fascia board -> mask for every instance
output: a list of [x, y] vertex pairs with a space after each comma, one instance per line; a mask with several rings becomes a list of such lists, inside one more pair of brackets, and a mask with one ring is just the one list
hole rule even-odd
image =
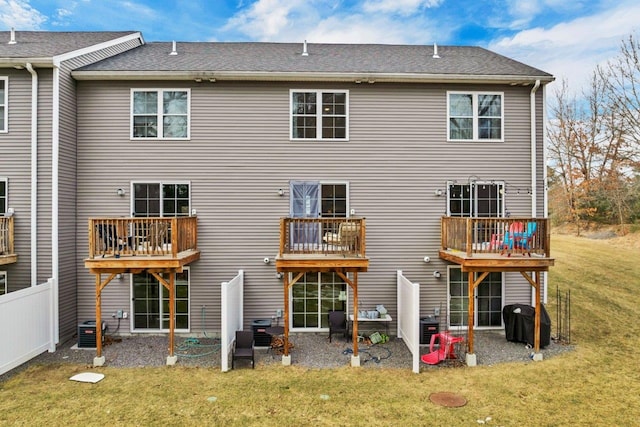
[[270, 72], [250, 72], [188, 71], [99, 71], [87, 70], [85, 71], [73, 71], [72, 76], [77, 80], [189, 80], [200, 79], [204, 81], [213, 78], [217, 80], [242, 81], [305, 81], [328, 82], [365, 82], [396, 83], [400, 82], [421, 83], [476, 83], [526, 85], [533, 84], [537, 79], [544, 83], [548, 83], [555, 80], [553, 76], [489, 75], [427, 74], [410, 73], [402, 74], [380, 73], [330, 73]]

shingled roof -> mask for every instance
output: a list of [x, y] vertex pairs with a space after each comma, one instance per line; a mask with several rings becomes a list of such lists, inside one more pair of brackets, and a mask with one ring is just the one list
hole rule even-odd
[[11, 43], [11, 31], [0, 31], [0, 64], [14, 62], [18, 60], [28, 60], [32, 59], [38, 61], [52, 60], [53, 57], [69, 53], [103, 43], [115, 40], [119, 38], [139, 33], [135, 31], [101, 32], [60, 32], [38, 31], [15, 31], [14, 35], [15, 43]]
[[361, 79], [372, 81], [407, 81], [411, 80], [440, 81], [463, 81], [528, 82], [539, 80], [546, 82], [554, 80], [552, 75], [480, 47], [438, 46], [438, 57], [434, 58], [434, 46], [428, 45], [336, 44], [306, 44], [307, 55], [303, 55], [305, 44], [301, 43], [223, 42], [179, 42], [175, 44], [175, 54], [171, 54], [174, 46], [172, 42], [153, 42], [77, 70], [72, 74], [79, 79], [178, 79], [203, 78], [278, 80], [290, 79], [335, 81]]

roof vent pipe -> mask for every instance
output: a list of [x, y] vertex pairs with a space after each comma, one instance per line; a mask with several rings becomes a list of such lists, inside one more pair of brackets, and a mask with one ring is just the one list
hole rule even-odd
[[307, 41], [305, 40], [304, 39], [303, 48], [302, 56], [307, 56], [309, 55], [307, 45]]
[[433, 56], [431, 56], [435, 59], [439, 59], [441, 57], [438, 54], [438, 48], [436, 43], [434, 41], [433, 50]]
[[17, 43], [15, 35], [15, 31], [13, 27], [11, 28], [10, 37], [10, 42], [9, 40], [8, 44], [15, 44]]
[[172, 50], [170, 54], [168, 55], [177, 55], [176, 41], [173, 41], [172, 44]]

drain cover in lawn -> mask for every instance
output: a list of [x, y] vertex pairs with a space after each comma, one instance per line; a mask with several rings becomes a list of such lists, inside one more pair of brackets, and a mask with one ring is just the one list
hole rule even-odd
[[450, 407], [460, 407], [466, 405], [467, 402], [465, 398], [457, 394], [449, 392], [438, 392], [430, 394], [429, 399], [434, 403], [441, 406]]

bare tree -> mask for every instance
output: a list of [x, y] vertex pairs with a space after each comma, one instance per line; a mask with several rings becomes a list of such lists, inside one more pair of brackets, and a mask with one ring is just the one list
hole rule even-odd
[[585, 222], [594, 219], [622, 224], [634, 217], [635, 196], [632, 191], [640, 162], [640, 45], [632, 36], [622, 44], [620, 55], [604, 66], [597, 67], [594, 71], [588, 87], [579, 99], [571, 95], [566, 80], [556, 92], [550, 110], [551, 120], [548, 127], [547, 137], [550, 157], [550, 164], [558, 178], [557, 182], [562, 186], [562, 192], [552, 188], [557, 201], [559, 193], [565, 206], [556, 212], [566, 212], [566, 220], [578, 225], [578, 235]]

